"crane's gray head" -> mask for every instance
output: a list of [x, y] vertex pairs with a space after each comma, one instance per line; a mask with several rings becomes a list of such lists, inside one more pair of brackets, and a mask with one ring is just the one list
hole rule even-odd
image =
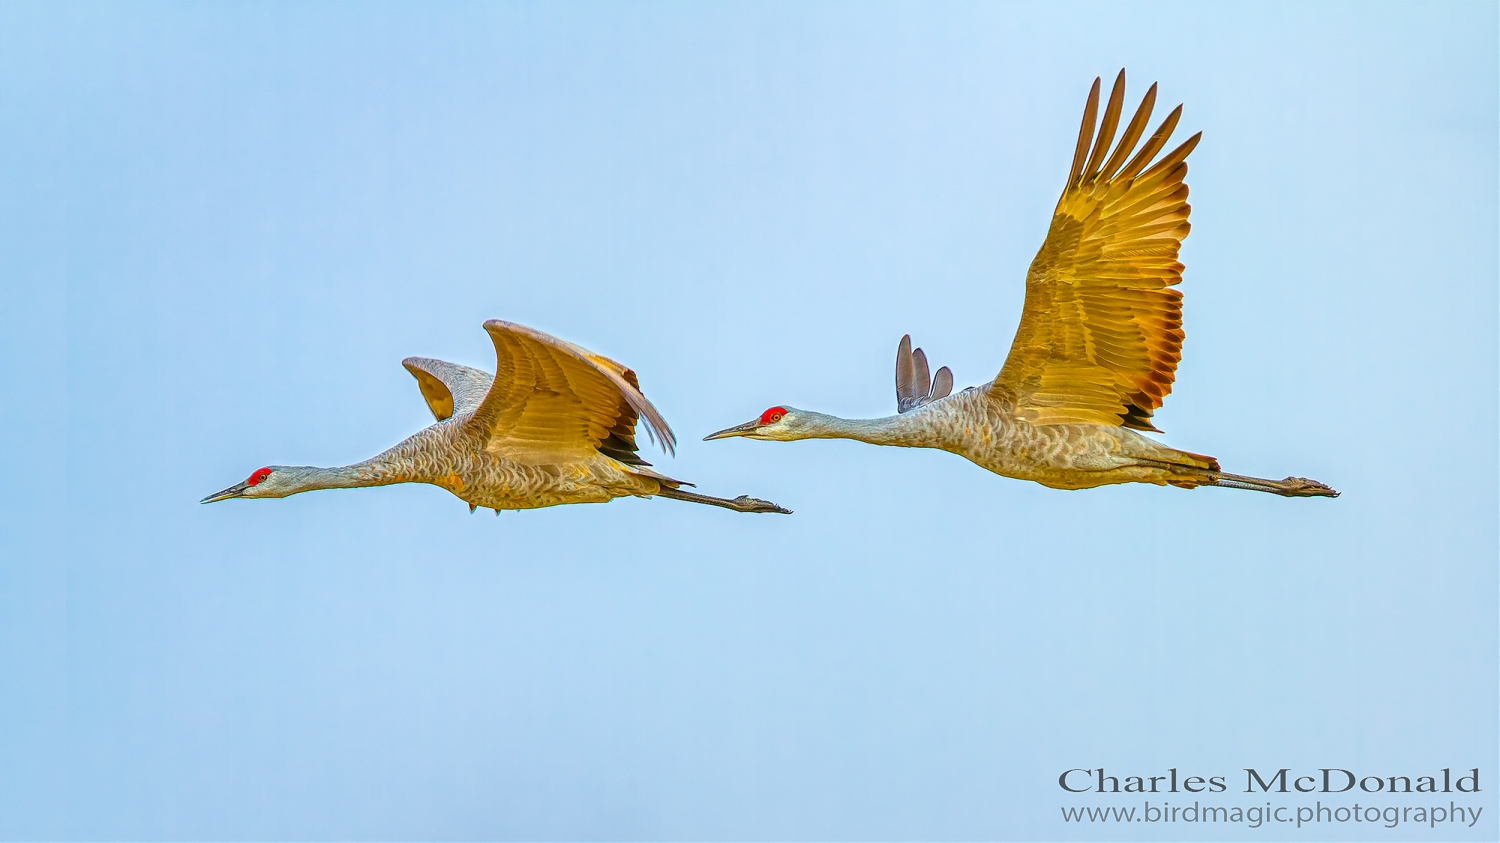
[[789, 441], [815, 437], [821, 430], [822, 415], [779, 404], [768, 409], [756, 419], [706, 436], [704, 441], [736, 437], [777, 441]]
[[233, 498], [281, 498], [312, 488], [308, 482], [313, 469], [293, 466], [268, 466], [256, 470], [245, 480], [221, 491], [204, 498], [199, 502], [205, 504]]

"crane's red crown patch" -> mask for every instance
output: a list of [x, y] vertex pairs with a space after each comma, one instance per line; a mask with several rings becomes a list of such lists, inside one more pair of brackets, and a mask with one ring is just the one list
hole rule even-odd
[[269, 467], [264, 467], [254, 472], [248, 479], [249, 485], [254, 486], [264, 481], [272, 472]]
[[760, 419], [760, 425], [767, 425], [780, 421], [784, 417], [786, 412], [784, 408], [780, 407], [772, 407], [764, 412]]

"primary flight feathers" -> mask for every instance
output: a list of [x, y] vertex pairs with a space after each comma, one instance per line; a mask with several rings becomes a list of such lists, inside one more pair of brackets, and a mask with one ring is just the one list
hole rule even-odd
[[1170, 391], [1183, 344], [1180, 292], [1171, 288], [1180, 282], [1182, 266], [1177, 260], [1180, 244], [1189, 232], [1185, 160], [1202, 136], [1198, 132], [1145, 170], [1176, 127], [1182, 106], [1176, 107], [1136, 155], [1124, 164], [1147, 125], [1157, 94], [1153, 83], [1109, 159], [1104, 160], [1116, 132], [1124, 94], [1124, 71], [1116, 81], [1090, 154], [1099, 100], [1099, 79], [1091, 89], [1067, 184], [1057, 206], [1047, 236], [1028, 271], [1022, 317], [1005, 364], [989, 388], [1014, 404], [1020, 416], [1033, 424], [1092, 423], [1155, 430], [1150, 418]]

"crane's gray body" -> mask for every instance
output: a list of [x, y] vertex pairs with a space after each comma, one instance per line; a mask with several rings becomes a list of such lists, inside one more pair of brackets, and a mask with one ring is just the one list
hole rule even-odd
[[498, 510], [518, 510], [577, 503], [602, 503], [624, 496], [650, 496], [659, 493], [665, 483], [675, 486], [679, 482], [644, 474], [643, 470], [599, 453], [566, 462], [525, 463], [488, 451], [483, 440], [471, 428], [472, 413], [439, 421], [379, 455], [358, 465], [370, 486], [409, 482], [440, 486], [471, 505]]
[[1034, 425], [1017, 417], [1011, 408], [983, 388], [971, 387], [954, 394], [917, 405], [894, 416], [867, 420], [847, 419], [791, 408], [780, 424], [786, 431], [764, 430], [755, 439], [850, 438], [878, 445], [940, 449], [957, 454], [998, 475], [1032, 481], [1054, 488], [1075, 489], [1130, 482], [1187, 485], [1208, 480], [1208, 470], [1217, 470], [1217, 463], [1210, 458], [1169, 448], [1125, 428], [1086, 424]]
[[889, 440], [883, 444], [942, 449], [964, 457], [986, 469], [1003, 476], [1039, 482], [1050, 487], [1074, 489], [1128, 482], [1173, 483], [1173, 469], [1218, 469], [1217, 463], [1211, 458], [1167, 448], [1131, 430], [1115, 426], [1092, 424], [1032, 424], [1018, 413], [1013, 402], [993, 390], [972, 387], [950, 396], [954, 377], [946, 365], [929, 378], [929, 364], [923, 349], [913, 349], [908, 334], [899, 342], [896, 360], [897, 416], [881, 420]]

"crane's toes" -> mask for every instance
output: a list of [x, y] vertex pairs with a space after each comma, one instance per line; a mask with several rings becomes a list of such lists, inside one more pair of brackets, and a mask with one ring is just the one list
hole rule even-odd
[[792, 511], [771, 502], [750, 497], [745, 494], [732, 499], [739, 511], [757, 513], [769, 513], [792, 514]]
[[1295, 496], [1299, 497], [1308, 496], [1338, 497], [1340, 493], [1324, 483], [1307, 478], [1297, 477], [1286, 477], [1281, 484], [1284, 490], [1280, 493], [1286, 496]]

